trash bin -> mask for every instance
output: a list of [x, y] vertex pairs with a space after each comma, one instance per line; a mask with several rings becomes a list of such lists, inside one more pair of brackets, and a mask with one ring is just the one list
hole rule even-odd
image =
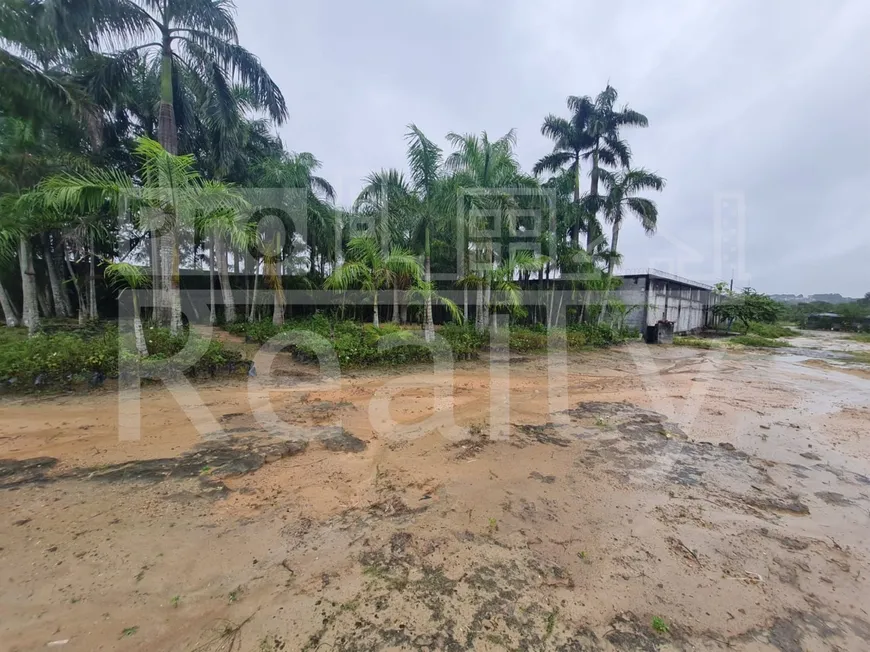
[[655, 326], [647, 326], [645, 334], [645, 342], [649, 344], [672, 344], [674, 333], [674, 323], [664, 320], [660, 320]]

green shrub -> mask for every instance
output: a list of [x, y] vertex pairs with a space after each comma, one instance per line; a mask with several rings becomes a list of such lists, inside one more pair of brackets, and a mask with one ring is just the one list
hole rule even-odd
[[72, 386], [89, 382], [94, 376], [113, 377], [118, 375], [119, 343], [126, 363], [137, 366], [144, 375], [157, 375], [161, 370], [165, 374], [171, 371], [197, 376], [248, 369], [241, 353], [227, 349], [221, 342], [200, 340], [195, 346], [188, 360], [176, 357], [193, 335], [172, 336], [167, 329], [149, 326], [144, 327], [149, 356], [140, 360], [133, 345], [131, 333], [120, 335], [115, 324], [102, 324], [99, 328], [77, 329], [70, 332], [40, 333], [28, 338], [12, 329], [0, 330], [0, 385], [6, 388], [27, 389], [31, 387]]
[[[489, 331], [478, 332], [471, 324], [446, 324], [437, 330], [438, 340], [429, 347], [421, 342], [422, 333], [418, 330], [412, 331], [388, 321], [379, 327], [348, 320], [332, 321], [323, 313], [312, 316], [289, 321], [279, 328], [268, 321], [249, 323], [241, 322], [225, 326], [226, 330], [254, 342], [263, 343], [281, 333], [294, 333], [293, 337], [287, 339], [285, 348], [298, 360], [309, 364], [320, 360], [332, 350], [342, 368], [387, 364], [392, 365], [428, 363], [432, 361], [432, 351], [452, 355], [455, 360], [473, 358], [489, 344]], [[614, 329], [608, 325], [582, 324], [555, 333], [572, 351], [591, 346], [607, 346], [625, 341], [629, 337], [637, 337], [636, 331]], [[546, 351], [552, 334], [541, 324], [532, 326], [511, 326], [508, 338], [511, 351], [519, 353]], [[381, 342], [401, 344], [383, 349], [379, 347]]]
[[476, 330], [472, 325], [466, 324], [447, 324], [439, 329], [438, 334], [448, 344], [456, 359], [464, 359], [476, 357], [480, 350], [486, 346], [488, 342], [488, 333]]
[[747, 334], [751, 334], [766, 338], [773, 339], [777, 338], [798, 336], [799, 332], [791, 328], [776, 324], [771, 324], [756, 322], [750, 322], [748, 329]]
[[739, 344], [744, 346], [753, 347], [778, 348], [791, 346], [790, 344], [781, 340], [767, 338], [756, 335], [745, 335], [733, 337], [727, 340], [728, 343]]
[[513, 351], [520, 353], [539, 351], [546, 351], [548, 343], [548, 336], [546, 332], [519, 327], [513, 327], [510, 329], [509, 342], [509, 348]]

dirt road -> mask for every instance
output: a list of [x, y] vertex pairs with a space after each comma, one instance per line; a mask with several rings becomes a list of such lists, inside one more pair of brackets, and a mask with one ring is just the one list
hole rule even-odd
[[0, 650], [26, 652], [47, 647], [64, 651], [475, 650], [865, 650], [870, 648], [870, 512], [870, 382], [866, 366], [846, 363], [836, 351], [862, 347], [830, 333], [797, 339], [792, 351], [706, 351], [635, 344], [606, 351], [569, 355], [565, 367], [539, 356], [458, 363], [452, 373], [417, 368], [394, 373], [372, 370], [347, 375], [337, 384], [320, 384], [313, 370], [279, 357], [272, 378], [261, 369], [258, 386], [236, 381], [195, 385], [188, 402], [200, 401], [212, 418], [192, 423], [171, 393], [156, 385], [142, 389], [140, 440], [118, 441], [119, 410], [133, 409], [109, 389], [85, 396], [3, 399], [0, 435]]

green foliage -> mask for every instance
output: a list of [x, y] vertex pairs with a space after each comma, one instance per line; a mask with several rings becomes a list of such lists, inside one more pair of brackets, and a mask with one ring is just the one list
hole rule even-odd
[[748, 334], [758, 335], [762, 337], [775, 339], [776, 338], [799, 336], [799, 332], [794, 329], [777, 324], [762, 323], [756, 322], [751, 322], [748, 328]]
[[[260, 344], [282, 333], [294, 333], [293, 337], [287, 339], [287, 349], [298, 359], [304, 362], [314, 362], [333, 351], [341, 367], [346, 368], [375, 365], [398, 365], [432, 362], [432, 350], [440, 354], [451, 354], [455, 360], [472, 358], [489, 345], [489, 333], [465, 324], [447, 324], [437, 331], [438, 339], [429, 348], [422, 342], [419, 331], [408, 330], [389, 322], [378, 327], [351, 321], [332, 321], [322, 313], [311, 317], [290, 321], [279, 328], [270, 321], [230, 324], [225, 327], [228, 331]], [[545, 352], [552, 334], [566, 342], [569, 350], [608, 346], [621, 343], [634, 334], [629, 331], [619, 331], [607, 325], [579, 324], [568, 330], [559, 330], [551, 334], [542, 326], [531, 327], [511, 326], [508, 338], [510, 350], [517, 353]], [[383, 349], [381, 343], [399, 345]]]
[[511, 351], [522, 353], [538, 351], [546, 351], [548, 342], [548, 334], [544, 331], [518, 327], [514, 327], [510, 329], [509, 340], [509, 346]]
[[860, 342], [865, 343], [870, 343], [870, 333], [861, 333], [859, 334], [853, 335], [850, 339]]
[[246, 369], [241, 353], [229, 350], [218, 340], [206, 342], [199, 337], [188, 360], [178, 356], [193, 335], [172, 335], [166, 328], [146, 327], [145, 332], [149, 356], [141, 359], [130, 351], [127, 334], [120, 335], [115, 325], [105, 325], [101, 328], [94, 327], [56, 332], [49, 328], [27, 339], [25, 329], [0, 328], [0, 385], [9, 390], [26, 390], [32, 388], [67, 387], [87, 384], [95, 374], [105, 377], [118, 376], [119, 347], [126, 360], [139, 366], [140, 372], [155, 375], [160, 371], [175, 370], [181, 373], [198, 376], [209, 375], [222, 370]]
[[651, 626], [653, 630], [659, 633], [669, 633], [669, 626], [663, 618], [657, 616], [652, 618]]
[[780, 304], [768, 296], [757, 292], [751, 288], [746, 288], [740, 293], [728, 294], [722, 303], [713, 306], [713, 314], [722, 319], [732, 322], [736, 320], [744, 326], [744, 332], [748, 331], [752, 322], [758, 322], [768, 324], [774, 324], [780, 316], [781, 310]]
[[488, 343], [488, 334], [478, 330], [471, 325], [467, 324], [449, 324], [444, 326], [438, 331], [438, 335], [447, 342], [453, 352], [455, 359], [464, 359], [476, 357], [478, 353]]
[[781, 340], [767, 338], [752, 334], [734, 337], [727, 340], [729, 344], [739, 344], [744, 346], [753, 347], [778, 348], [791, 346], [790, 344]]

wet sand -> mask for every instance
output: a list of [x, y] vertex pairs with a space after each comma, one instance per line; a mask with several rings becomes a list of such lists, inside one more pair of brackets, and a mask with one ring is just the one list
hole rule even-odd
[[[870, 648], [870, 544], [866, 535], [870, 521], [870, 381], [859, 364], [843, 363], [837, 351], [870, 349], [824, 332], [796, 340], [794, 351], [723, 351], [632, 345], [568, 356], [564, 373], [542, 356], [463, 362], [434, 378], [431, 369], [366, 370], [344, 375], [338, 387], [319, 384], [313, 370], [278, 356], [274, 376], [252, 398], [248, 384], [237, 380], [192, 386], [215, 422], [195, 427], [170, 393], [158, 385], [142, 388], [142, 439], [118, 442], [118, 396], [109, 389], [85, 396], [3, 398], [0, 438], [0, 583], [2, 649], [121, 650], [806, 650], [864, 650]], [[269, 405], [287, 428], [266, 432], [251, 410]], [[452, 397], [453, 410], [434, 413], [433, 379]]]

